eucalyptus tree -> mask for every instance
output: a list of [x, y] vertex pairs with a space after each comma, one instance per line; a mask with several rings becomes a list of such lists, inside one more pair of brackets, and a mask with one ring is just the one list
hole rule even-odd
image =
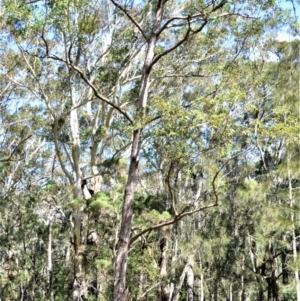
[[[165, 0], [149, 1], [96, 1], [59, 0], [55, 1], [4, 1], [3, 6], [7, 28], [2, 30], [12, 42], [10, 48], [22, 64], [11, 67], [14, 73], [20, 71], [21, 80], [15, 80], [14, 84], [26, 90], [27, 100], [39, 104], [40, 128], [39, 132], [50, 144], [49, 150], [54, 153], [71, 193], [63, 196], [71, 202], [64, 205], [70, 212], [73, 273], [71, 282], [73, 301], [91, 297], [124, 300], [131, 295], [126, 284], [127, 262], [131, 259], [128, 251], [156, 230], [165, 228], [172, 232], [174, 251], [178, 237], [176, 232], [180, 220], [195, 213], [199, 224], [205, 209], [215, 207], [229, 194], [230, 175], [240, 162], [236, 159], [242, 151], [252, 127], [250, 123], [243, 127], [243, 106], [252, 104], [248, 97], [247, 66], [250, 51], [267, 26], [274, 28], [274, 20], [279, 20], [280, 8], [270, 1], [169, 1]], [[152, 288], [158, 287], [161, 300], [177, 299], [185, 274], [189, 279], [189, 297], [191, 293], [193, 262], [193, 254], [187, 255], [180, 278], [172, 271], [172, 282], [167, 278], [167, 236], [163, 230], [159, 230], [162, 240], [157, 254], [161, 259], [156, 272], [134, 271], [142, 276], [147, 273], [152, 282], [159, 273], [163, 283], [150, 283], [147, 289], [142, 280], [136, 298], [145, 297], [144, 289], [153, 295]], [[112, 257], [114, 273], [113, 288], [110, 283], [112, 266], [107, 263]], [[150, 200], [156, 212], [146, 209]], [[174, 266], [178, 255], [175, 251], [172, 257]], [[51, 276], [49, 272], [50, 299], [52, 289]], [[151, 181], [159, 181], [158, 187], [152, 187]], [[101, 247], [95, 229], [101, 233]], [[49, 242], [51, 239], [51, 217], [49, 223]], [[246, 77], [239, 78], [242, 69]], [[123, 161], [130, 155], [128, 165]], [[258, 149], [261, 141], [255, 139]], [[154, 235], [152, 243], [160, 238]], [[143, 262], [146, 266], [152, 256]], [[107, 282], [102, 274], [109, 276]], [[161, 204], [154, 198], [155, 193]], [[97, 246], [88, 246], [89, 242]]]
[[[297, 183], [296, 177], [298, 166], [295, 161], [295, 179], [288, 189], [285, 180], [278, 186], [276, 175], [285, 165], [285, 153], [291, 147], [284, 141], [289, 138], [297, 149], [299, 120], [298, 111], [294, 108], [297, 92], [298, 74], [297, 61], [292, 58], [297, 52], [297, 39], [288, 47], [289, 43], [277, 43], [273, 40], [265, 45], [269, 61], [247, 57], [247, 53], [240, 59], [236, 59], [224, 75], [232, 84], [230, 92], [225, 87], [218, 87], [220, 98], [226, 100], [231, 109], [229, 113], [218, 114], [212, 122], [215, 107], [208, 112], [209, 118], [206, 122], [202, 112], [201, 121], [206, 124], [206, 136], [202, 137], [201, 146], [205, 143], [210, 145], [216, 159], [221, 161], [234, 150], [237, 155], [229, 158], [222, 170], [222, 192], [218, 196], [222, 205], [211, 214], [205, 213], [202, 218], [205, 222], [196, 238], [204, 242], [208, 240], [207, 248], [203, 248], [196, 256], [210, 257], [211, 261], [203, 278], [215, 280], [214, 285], [209, 284], [210, 290], [201, 288], [201, 295], [213, 297], [217, 300], [221, 295], [227, 298], [263, 298], [267, 295], [268, 300], [278, 300], [279, 296], [284, 300], [295, 299], [296, 289], [293, 281], [286, 282], [295, 265], [291, 259], [292, 243], [291, 237], [283, 243], [282, 236], [286, 227], [289, 234], [294, 226], [287, 221], [285, 226], [278, 224], [283, 217], [278, 216], [275, 208], [279, 206], [282, 215], [285, 211], [281, 205], [282, 199], [288, 195], [294, 207], [295, 205], [293, 186]], [[191, 93], [194, 80], [189, 80], [189, 92], [183, 97], [185, 110], [180, 111], [181, 107], [176, 105], [176, 96], [169, 97], [168, 103], [161, 104], [160, 111], [164, 110], [157, 136], [153, 136], [153, 144], [158, 151], [154, 156], [152, 151], [148, 151], [148, 166], [163, 168], [162, 158], [166, 158], [165, 181], [168, 187], [170, 198], [164, 207], [172, 206], [174, 200], [180, 206], [179, 200], [187, 204], [197, 195], [197, 189], [193, 191], [188, 187], [198, 188], [200, 183], [206, 194], [200, 194], [203, 202], [204, 197], [209, 197], [209, 176], [215, 161], [204, 153], [209, 153], [209, 148], [197, 149], [196, 144], [197, 139], [201, 134], [193, 127], [199, 119], [195, 116], [197, 111], [196, 106], [206, 104], [205, 99], [198, 103], [188, 103], [186, 97], [198, 95]], [[224, 135], [218, 135], [216, 140], [207, 135], [209, 127], [215, 125], [218, 120], [220, 133], [224, 132], [220, 124], [229, 129]], [[274, 187], [278, 187], [282, 195], [279, 199], [273, 200]], [[280, 56], [278, 63], [271, 54], [273, 46], [276, 54]], [[185, 223], [181, 230], [190, 231], [189, 224]], [[293, 48], [292, 55], [284, 57], [284, 53]], [[192, 185], [199, 175], [201, 181], [197, 185]], [[190, 138], [195, 143], [191, 146], [188, 142]], [[293, 147], [294, 159], [298, 155]], [[181, 90], [183, 86], [178, 84], [176, 89]], [[169, 176], [175, 173], [174, 182]], [[203, 87], [199, 83], [197, 93]], [[215, 100], [207, 99], [208, 105]], [[293, 220], [296, 216], [288, 211]], [[192, 238], [186, 233], [189, 243]], [[189, 117], [189, 106], [193, 108]], [[288, 69], [290, 73], [285, 73], [284, 68]], [[297, 286], [297, 267], [295, 281]], [[283, 285], [278, 282], [282, 278]], [[201, 222], [197, 221], [197, 227]], [[158, 189], [162, 191], [161, 185]]]
[[[25, 100], [27, 96], [25, 84], [22, 80], [22, 62], [14, 51], [5, 53], [6, 57], [1, 67], [1, 80], [2, 90], [0, 103], [1, 109], [0, 118], [1, 122], [0, 129], [1, 134], [0, 163], [1, 181], [0, 185], [1, 197], [1, 230], [1, 300], [26, 300], [45, 295], [47, 284], [43, 277], [47, 275], [47, 270], [42, 268], [46, 265], [46, 253], [44, 253], [45, 225], [46, 218], [42, 216], [43, 209], [41, 197], [41, 187], [45, 185], [50, 178], [52, 165], [51, 151], [49, 155], [45, 139], [36, 135], [40, 122], [39, 109]], [[20, 83], [24, 84], [23, 88]]]
[[[159, 67], [159, 63], [166, 57], [180, 49], [182, 55], [186, 49], [185, 45], [190, 38], [203, 31], [206, 26], [218, 24], [220, 26], [224, 20], [224, 30], [228, 29], [228, 34], [234, 35], [236, 32], [230, 30], [232, 24], [237, 20], [241, 23], [245, 22], [245, 27], [256, 26], [256, 30], [260, 29], [264, 21], [266, 11], [271, 12], [273, 7], [262, 3], [251, 3], [251, 9], [246, 6], [240, 6], [237, 2], [230, 6], [225, 0], [218, 3], [184, 3], [180, 8], [174, 3], [166, 1], [159, 1], [153, 5], [151, 23], [147, 27], [150, 32], [145, 29], [144, 24], [140, 22], [134, 10], [132, 11], [127, 7], [112, 1], [129, 19], [134, 25], [146, 41], [147, 46], [144, 53], [144, 63], [142, 67], [142, 76], [140, 84], [136, 111], [138, 118], [144, 118], [146, 109], [151, 110], [152, 106], [151, 99], [149, 95], [151, 77]], [[118, 249], [115, 266], [114, 300], [124, 300], [126, 295], [126, 264], [130, 242], [131, 230], [133, 215], [132, 205], [134, 193], [138, 179], [138, 166], [140, 157], [141, 143], [143, 125], [137, 125], [133, 132], [133, 137], [128, 178], [125, 189], [121, 227], [119, 236]], [[182, 218], [182, 217], [202, 210], [204, 207], [197, 207], [191, 210], [185, 206], [180, 209], [176, 209], [174, 198], [170, 189], [174, 218], [173, 222]], [[261, 19], [257, 22], [247, 22], [252, 13], [258, 9], [261, 14]], [[215, 181], [219, 173], [218, 168], [212, 181], [212, 189], [215, 194], [216, 199], [214, 203], [204, 208], [206, 208], [217, 205], [217, 197]], [[185, 131], [185, 127], [179, 127], [176, 131]], [[167, 292], [163, 292], [163, 298], [168, 299]], [[171, 36], [176, 41], [172, 43], [169, 40]], [[180, 138], [184, 137], [182, 132]], [[193, 70], [195, 65], [190, 68]], [[168, 89], [172, 89], [169, 85]]]
[[[294, 255], [292, 233], [298, 223], [295, 218], [294, 211], [290, 206], [297, 206], [294, 199], [294, 194], [297, 190], [297, 159], [294, 163], [293, 181], [288, 177], [290, 164], [297, 156], [298, 140], [299, 114], [294, 108], [298, 88], [292, 84], [299, 76], [297, 62], [294, 55], [298, 50], [298, 39], [291, 42], [277, 42], [273, 38], [265, 44], [264, 58], [268, 55], [268, 60], [257, 58], [248, 62], [253, 67], [248, 70], [248, 80], [254, 79], [256, 83], [251, 85], [247, 95], [248, 105], [243, 106], [243, 111], [239, 125], [248, 129], [241, 133], [240, 140], [236, 140], [246, 152], [231, 166], [234, 170], [229, 179], [228, 199], [233, 206], [231, 219], [227, 220], [221, 215], [220, 223], [225, 222], [222, 229], [228, 229], [232, 228], [233, 232], [229, 237], [237, 237], [236, 248], [229, 244], [231, 252], [235, 251], [235, 260], [241, 258], [239, 275], [243, 281], [244, 298], [248, 297], [257, 300], [296, 300], [297, 284], [297, 270], [294, 265]], [[234, 268], [232, 278], [236, 283], [239, 269]], [[231, 208], [227, 205], [219, 209], [222, 211]], [[234, 262], [226, 266], [230, 270], [234, 266]], [[227, 265], [230, 258], [223, 257]], [[279, 56], [275, 60], [274, 52]], [[288, 87], [289, 92], [284, 90]], [[286, 74], [285, 68], [289, 70]]]
[[[87, 295], [88, 286], [83, 284], [83, 277], [81, 271], [81, 262], [83, 255], [83, 251], [88, 235], [88, 213], [83, 213], [84, 202], [78, 201], [82, 194], [82, 182], [91, 178], [90, 191], [99, 192], [101, 185], [109, 187], [109, 181], [101, 182], [101, 174], [97, 167], [103, 160], [104, 151], [111, 158], [115, 155], [122, 156], [122, 151], [127, 149], [128, 139], [124, 133], [120, 133], [117, 127], [124, 122], [120, 119], [115, 121], [114, 132], [108, 130], [115, 117], [115, 112], [119, 112], [130, 119], [129, 115], [123, 111], [122, 106], [126, 105], [126, 101], [119, 103], [119, 97], [124, 86], [132, 81], [131, 77], [135, 78], [135, 71], [131, 69], [132, 60], [138, 55], [140, 47], [139, 41], [129, 40], [133, 33], [130, 29], [123, 31], [125, 27], [122, 23], [122, 16], [118, 16], [113, 10], [109, 3], [95, 2], [91, 3], [59, 1], [54, 4], [46, 4], [38, 1], [30, 4], [23, 2], [16, 5], [12, 2], [5, 3], [6, 16], [10, 31], [10, 38], [13, 42], [13, 48], [17, 49], [24, 68], [27, 72], [24, 76], [31, 99], [41, 104], [39, 114], [44, 114], [47, 118], [42, 126], [41, 133], [48, 141], [53, 142], [57, 160], [60, 164], [61, 168], [73, 189], [74, 201], [72, 205], [74, 212], [74, 218], [72, 222], [75, 272], [73, 282], [73, 292], [74, 298], [78, 298], [82, 295]], [[86, 186], [83, 191], [86, 200], [92, 196]], [[83, 233], [80, 229], [82, 221], [87, 226]], [[114, 140], [114, 146], [107, 148], [108, 142]], [[119, 45], [111, 43], [112, 39], [120, 40]], [[96, 86], [101, 83], [101, 93]], [[111, 100], [102, 96], [103, 91]], [[99, 169], [108, 168], [104, 163]], [[99, 56], [92, 54], [97, 49]], [[85, 80], [90, 85], [86, 87]], [[117, 150], [122, 150], [118, 155]]]
[[[297, 212], [299, 205], [297, 202], [299, 175], [299, 167], [298, 163], [299, 151], [299, 130], [298, 89], [299, 75], [299, 39], [295, 39], [290, 41], [272, 43], [271, 50], [278, 62], [271, 64], [267, 72], [273, 84], [270, 93], [273, 100], [272, 112], [273, 122], [270, 126], [265, 125], [269, 130], [270, 136], [267, 149], [264, 151], [270, 153], [265, 158], [265, 164], [269, 173], [273, 170], [272, 189], [272, 197], [274, 204], [280, 208], [279, 213], [275, 208], [275, 213], [280, 221], [278, 230], [273, 223], [272, 228], [279, 233], [278, 241], [279, 249], [276, 255], [281, 256], [282, 270], [282, 283], [290, 287], [286, 291], [287, 298], [293, 298], [299, 301], [299, 273], [298, 254], [297, 247], [299, 239], [296, 234], [299, 224], [299, 216]], [[291, 274], [293, 281], [289, 280]]]

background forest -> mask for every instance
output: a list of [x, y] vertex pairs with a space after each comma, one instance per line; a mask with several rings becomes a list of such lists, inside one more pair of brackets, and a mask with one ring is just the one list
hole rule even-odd
[[56, 300], [174, 301], [300, 301], [300, 119], [299, 88], [300, 62], [299, 1], [251, 0], [10, 0], [0, 0], [0, 301]]

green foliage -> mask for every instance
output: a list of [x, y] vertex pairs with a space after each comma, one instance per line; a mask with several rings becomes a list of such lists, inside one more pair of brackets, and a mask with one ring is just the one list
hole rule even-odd
[[136, 213], [137, 211], [137, 214], [141, 214], [142, 212], [154, 210], [160, 213], [163, 213], [166, 209], [166, 205], [164, 200], [162, 196], [156, 195], [151, 195], [145, 196], [141, 194], [142, 195], [136, 196], [133, 208]]
[[[151, 287], [151, 283], [155, 282], [158, 279], [159, 275], [157, 267], [154, 263], [152, 255], [150, 249], [144, 249], [139, 246], [133, 250], [133, 253], [128, 262], [128, 266], [131, 272], [131, 276], [128, 280], [128, 286], [130, 289], [130, 296], [133, 297], [139, 295], [139, 286], [136, 284], [140, 282], [140, 275], [143, 275], [144, 279], [147, 279], [148, 286], [146, 283], [145, 289]], [[156, 295], [155, 289], [154, 291], [150, 291], [148, 296], [154, 298]]]
[[[44, 300], [49, 298], [48, 250], [51, 224], [53, 276], [53, 289], [55, 300], [67, 300], [72, 294], [74, 278], [81, 282], [83, 290], [88, 289], [88, 300], [96, 300], [94, 287], [102, 300], [112, 300], [114, 261], [122, 212], [124, 190], [127, 180], [133, 131], [142, 128], [138, 172], [134, 175], [137, 186], [133, 204], [134, 217], [131, 237], [154, 225], [175, 219], [173, 205], [178, 212], [187, 207], [198, 212], [164, 228], [146, 232], [130, 246], [127, 271], [128, 300], [154, 300], [161, 285], [177, 285], [187, 259], [194, 258], [193, 269], [197, 286], [202, 278], [201, 286], [194, 288], [201, 298], [224, 300], [241, 298], [243, 289], [250, 301], [254, 300], [259, 292], [266, 296], [272, 265], [276, 267], [277, 282], [282, 301], [296, 300], [294, 276], [299, 266], [298, 248], [295, 256], [292, 252], [292, 231], [299, 232], [299, 75], [299, 38], [279, 42], [275, 35], [289, 29], [292, 33], [297, 26], [294, 16], [274, 1], [254, 1], [226, 3], [217, 10], [218, 3], [203, 1], [167, 1], [162, 23], [166, 25], [153, 50], [157, 58], [173, 46], [191, 29], [189, 39], [165, 55], [148, 70], [143, 69], [147, 39], [151, 34], [157, 1], [119, 1], [141, 27], [145, 36], [111, 1], [62, 0], [52, 1], [8, 1], [0, 3], [0, 58], [1, 62], [0, 83], [0, 191], [1, 195], [0, 210], [1, 300]], [[88, 178], [88, 188], [96, 191], [92, 198], [84, 200], [74, 184], [84, 173]], [[150, 71], [149, 92], [145, 113], [138, 110], [142, 81]], [[74, 226], [78, 212], [81, 218], [79, 254], [74, 253]], [[160, 273], [161, 246], [159, 242], [163, 236], [168, 242], [165, 247], [167, 266], [166, 276]], [[282, 252], [286, 252], [289, 283], [282, 285]], [[186, 300], [187, 286], [184, 281], [179, 300]], [[98, 240], [88, 243], [88, 236], [93, 230]], [[201, 33], [195, 32], [204, 21], [208, 23]], [[258, 268], [254, 274], [255, 262], [261, 267], [265, 264], [265, 274]], [[125, 112], [134, 122], [129, 122], [121, 112]], [[190, 19], [193, 14], [199, 14], [199, 19]], [[206, 208], [218, 200], [218, 206]]]
[[282, 301], [296, 301], [297, 299], [296, 291], [293, 285], [290, 285], [282, 287], [281, 292], [281, 297]]
[[100, 213], [101, 209], [105, 209], [112, 210], [114, 209], [114, 205], [113, 204], [110, 196], [108, 193], [100, 192], [98, 193], [96, 193], [89, 202], [88, 209], [87, 207], [88, 212]]
[[101, 168], [103, 166], [105, 168], [111, 168], [115, 166], [116, 165], [120, 165], [126, 163], [126, 159], [119, 157], [112, 157], [112, 158], [104, 160], [100, 165]]
[[86, 204], [84, 203], [86, 203], [84, 199], [80, 198], [74, 198], [71, 202], [70, 200], [70, 205], [74, 210], [75, 208], [75, 210], [80, 208]]

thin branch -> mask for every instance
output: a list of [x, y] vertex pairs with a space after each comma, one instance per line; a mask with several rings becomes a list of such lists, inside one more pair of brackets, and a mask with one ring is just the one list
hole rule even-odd
[[158, 115], [160, 116], [156, 116], [151, 119], [148, 121], [147, 121], [146, 125], [147, 125], [163, 117], [163, 115]]
[[[165, 23], [158, 32], [157, 35], [158, 37], [166, 28], [170, 28], [176, 26], [178, 25], [167, 26], [171, 23], [176, 20], [183, 20], [187, 21], [189, 20], [191, 21], [199, 17], [203, 16], [202, 13], [199, 13], [194, 15], [185, 17], [174, 17], [165, 22]], [[181, 26], [185, 25], [188, 23], [183, 23], [179, 25]]]
[[75, 70], [76, 70], [87, 85], [91, 87], [96, 97], [109, 105], [115, 109], [120, 113], [132, 124], [133, 124], [133, 121], [129, 115], [117, 105], [112, 102], [105, 97], [101, 95], [98, 91], [97, 87], [92, 83], [89, 80], [86, 76], [78, 67], [71, 64], [70, 66]]
[[[174, 17], [165, 22], [165, 23], [158, 32], [157, 34], [158, 36], [167, 28], [173, 27], [178, 25], [167, 26], [171, 23], [176, 20], [185, 20], [189, 21], [189, 23], [200, 17], [202, 17], [201, 21], [202, 20], [205, 24], [208, 20], [205, 17], [204, 19], [204, 14], [201, 12], [190, 16], [184, 17], [179, 17], [181, 16], [175, 17]], [[225, 0], [218, 5], [214, 7], [213, 8], [210, 12], [211, 13], [216, 11], [224, 6], [224, 5], [229, 1]], [[185, 23], [183, 23], [179, 25], [182, 26], [187, 24]]]
[[161, 282], [159, 282], [157, 283], [151, 287], [147, 289], [147, 290], [143, 292], [143, 294], [137, 297], [137, 301], [140, 301], [143, 297], [147, 295], [147, 293], [154, 289], [155, 288], [160, 285]]
[[131, 78], [127, 79], [123, 82], [123, 84], [127, 84], [128, 83], [136, 80], [141, 78], [141, 75], [137, 75], [139, 76], [135, 76]]
[[20, 142], [18, 144], [10, 154], [7, 158], [3, 159], [0, 159], [0, 162], [4, 162], [15, 161], [17, 160], [12, 159], [12, 157], [18, 148], [27, 140], [33, 136], [31, 135], [30, 135], [24, 139]]
[[153, 78], [155, 79], [153, 80], [164, 78], [185, 78], [194, 77], [205, 78], [217, 76], [216, 74], [214, 75], [195, 74], [168, 74], [170, 75], [165, 75]]
[[46, 55], [48, 58], [49, 54], [49, 50], [48, 43], [44, 37], [43, 33], [41, 36], [41, 38], [43, 41], [45, 45], [46, 51]]
[[183, 38], [179, 41], [173, 46], [161, 53], [155, 56], [150, 66], [149, 67], [150, 69], [164, 56], [171, 52], [177, 48], [189, 39], [187, 38], [189, 37], [191, 32], [194, 34], [199, 32], [204, 28], [207, 23], [207, 21], [203, 21], [205, 22], [196, 30], [192, 30], [190, 24], [190, 20], [188, 20], [188, 28]]
[[31, 119], [29, 118], [24, 118], [26, 119], [17, 120], [13, 122], [6, 124], [2, 126], [1, 127], [1, 128], [5, 128], [6, 129], [12, 125], [14, 125], [21, 122], [22, 124], [24, 121], [28, 121]]
[[149, 39], [147, 37], [140, 25], [129, 13], [125, 8], [114, 0], [110, 0], [113, 4], [123, 12], [136, 27], [140, 32], [146, 41], [148, 42]]
[[55, 164], [57, 156], [56, 155], [55, 153], [53, 160], [51, 171], [51, 179], [55, 179], [54, 178]]
[[149, 68], [151, 68], [164, 56], [171, 52], [177, 48], [187, 40], [190, 34], [191, 31], [190, 24], [189, 27], [185, 34], [185, 36], [173, 46], [166, 50], [160, 54], [156, 55], [153, 59], [152, 63], [150, 64]]
[[186, 211], [189, 207], [190, 206], [185, 206], [181, 212], [171, 220], [154, 225], [147, 228], [143, 230], [139, 233], [133, 237], [131, 238], [129, 246], [133, 244], [138, 238], [146, 233], [150, 232], [153, 230], [165, 227], [166, 226], [173, 224], [177, 222], [187, 215], [191, 215], [198, 212], [202, 211], [209, 208], [215, 207], [219, 204], [216, 203], [215, 203], [202, 207], [196, 209], [191, 211]]
[[70, 155], [65, 145], [66, 144], [62, 142], [62, 145], [68, 159], [70, 163], [70, 165], [71, 165], [73, 170], [75, 170], [75, 168]]
[[[69, 51], [69, 59], [68, 57], [69, 63], [64, 60], [60, 58], [55, 55], [50, 55], [49, 53], [47, 41], [42, 37], [43, 40], [45, 44], [46, 50], [46, 57], [55, 60], [65, 63], [67, 66], [78, 72], [78, 73], [83, 80], [93, 91], [96, 97], [109, 105], [115, 109], [120, 113], [133, 125], [133, 121], [129, 115], [117, 105], [115, 104], [105, 97], [98, 92], [98, 88], [90, 81], [81, 69], [71, 63], [70, 58], [70, 52], [72, 47], [72, 43], [70, 46]], [[81, 103], [80, 106], [82, 105]]]
[[212, 183], [213, 191], [215, 198], [215, 202], [206, 206], [194, 209], [195, 210], [187, 211], [191, 206], [192, 205], [187, 205], [183, 208], [179, 214], [175, 215], [173, 219], [168, 221], [157, 224], [149, 227], [143, 230], [139, 233], [131, 238], [130, 245], [135, 242], [138, 238], [146, 233], [150, 232], [153, 230], [161, 228], [175, 223], [182, 219], [183, 217], [195, 214], [206, 209], [207, 209], [218, 206], [218, 197], [217, 188], [215, 184], [215, 180], [216, 181], [218, 176], [226, 164], [235, 157], [241, 154], [243, 152], [239, 152], [225, 161], [216, 173], [213, 178]]
[[215, 197], [216, 203], [218, 206], [218, 197], [217, 188], [215, 184], [215, 180], [216, 181], [218, 176], [222, 170], [227, 164], [229, 161], [243, 153], [243, 151], [239, 152], [234, 155], [225, 161], [219, 169], [213, 178], [212, 183], [211, 183], [213, 188], [213, 192]]
[[6, 93], [8, 89], [11, 84], [10, 81], [2, 90], [0, 96], [1, 97]]

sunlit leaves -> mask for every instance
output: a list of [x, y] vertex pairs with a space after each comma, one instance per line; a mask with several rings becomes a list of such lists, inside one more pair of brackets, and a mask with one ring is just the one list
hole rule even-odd
[[89, 210], [90, 212], [99, 213], [102, 208], [104, 209], [108, 209], [113, 210], [114, 207], [112, 201], [110, 197], [107, 193], [100, 193], [102, 192], [98, 193], [89, 201], [88, 211]]

